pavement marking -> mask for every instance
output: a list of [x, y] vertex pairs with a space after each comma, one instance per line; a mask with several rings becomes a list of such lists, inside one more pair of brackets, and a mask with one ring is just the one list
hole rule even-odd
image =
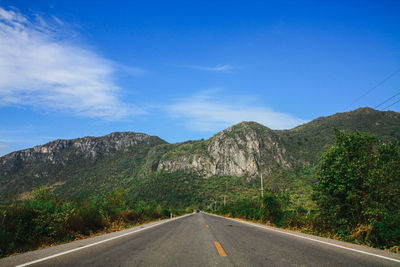
[[331, 243], [325, 241], [319, 240], [304, 236], [299, 235], [292, 233], [279, 230], [265, 227], [265, 226], [255, 224], [231, 218], [227, 218], [222, 216], [206, 213], [209, 215], [239, 222], [250, 225], [251, 226], [261, 228], [265, 230], [269, 230], [296, 237], [312, 241], [332, 246], [364, 254], [377, 257], [388, 260], [400, 263], [400, 260], [380, 255], [351, 248]]
[[209, 228], [209, 225], [207, 223], [206, 228]]
[[122, 237], [136, 233], [140, 232], [144, 230], [149, 229], [162, 224], [170, 222], [174, 220], [180, 219], [194, 214], [188, 214], [178, 217], [176, 217], [172, 219], [166, 219], [166, 220], [156, 224], [151, 225], [147, 227], [143, 226], [139, 226], [142, 227], [138, 229], [121, 235], [110, 238], [90, 244], [80, 247], [62, 252], [49, 256], [36, 260], [22, 264], [18, 265], [15, 266], [17, 267], [21, 267], [30, 265], [34, 264], [54, 258], [59, 256], [67, 254], [84, 249], [90, 247], [116, 239]]
[[227, 254], [226, 253], [219, 242], [215, 241], [214, 244], [216, 247], [218, 251], [220, 256], [223, 257], [227, 257]]

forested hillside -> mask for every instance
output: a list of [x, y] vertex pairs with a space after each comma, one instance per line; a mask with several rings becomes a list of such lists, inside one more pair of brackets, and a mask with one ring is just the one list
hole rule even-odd
[[[29, 198], [33, 190], [41, 186], [47, 186], [63, 196], [71, 199], [83, 194], [103, 195], [115, 188], [122, 187], [126, 189], [139, 199], [152, 196], [167, 205], [197, 205], [208, 206], [227, 195], [226, 199], [232, 199], [237, 195], [256, 195], [261, 174], [263, 175], [266, 189], [274, 191], [289, 191], [292, 201], [308, 208], [312, 207], [310, 200], [311, 185], [315, 180], [314, 169], [322, 154], [334, 144], [334, 128], [348, 132], [359, 131], [377, 136], [388, 143], [400, 139], [400, 114], [395, 112], [381, 112], [366, 107], [353, 111], [320, 118], [290, 130], [276, 131], [254, 122], [243, 122], [228, 128], [207, 140], [192, 141], [170, 144], [157, 137], [134, 133], [115, 133], [102, 137], [88, 137], [70, 140], [59, 140], [30, 149], [14, 152], [0, 158], [0, 188], [1, 202]], [[189, 196], [177, 197], [180, 193], [189, 192]], [[221, 184], [226, 185], [223, 190]]]
[[7, 200], [19, 200], [29, 198], [33, 190], [42, 186], [48, 186], [56, 190], [66, 197], [73, 197], [82, 192], [87, 192], [95, 194], [108, 192], [114, 188], [125, 186], [127, 182], [136, 176], [146, 157], [150, 148], [167, 142], [158, 137], [129, 132], [121, 133], [116, 132], [102, 137], [88, 137], [69, 140], [57, 140], [41, 146], [11, 153], [0, 158], [0, 202]]

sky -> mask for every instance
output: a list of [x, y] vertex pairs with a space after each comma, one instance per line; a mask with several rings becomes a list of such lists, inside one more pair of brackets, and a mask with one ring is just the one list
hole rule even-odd
[[367, 106], [381, 110], [400, 111], [400, 46], [400, 1], [394, 1], [209, 1], [63, 1], [59, 0], [9, 1], [0, 0], [0, 156], [18, 150], [40, 145], [56, 139], [67, 139], [88, 136], [101, 136], [117, 131], [141, 132], [158, 136], [171, 143], [208, 138], [231, 125], [244, 121], [256, 121], [272, 129], [290, 129], [319, 117]]

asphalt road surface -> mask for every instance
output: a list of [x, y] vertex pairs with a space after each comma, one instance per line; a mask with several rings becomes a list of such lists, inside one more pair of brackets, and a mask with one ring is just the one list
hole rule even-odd
[[132, 230], [114, 234], [112, 240], [104, 239], [85, 240], [80, 246], [79, 241], [73, 245], [62, 245], [64, 251], [53, 247], [54, 254], [49, 256], [47, 249], [14, 256], [0, 260], [0, 266], [27, 264], [33, 266], [176, 266], [400, 266], [400, 255], [336, 241], [283, 231], [265, 227], [255, 224], [248, 224], [203, 213], [197, 213], [185, 217], [153, 224]]

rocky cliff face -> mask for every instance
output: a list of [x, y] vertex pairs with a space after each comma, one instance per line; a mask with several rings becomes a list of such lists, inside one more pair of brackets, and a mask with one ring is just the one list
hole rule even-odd
[[53, 165], [58, 164], [65, 165], [71, 161], [80, 159], [89, 160], [95, 160], [100, 157], [108, 156], [120, 150], [126, 150], [131, 147], [138, 146], [147, 146], [156, 145], [166, 142], [159, 138], [140, 133], [124, 132], [117, 132], [101, 137], [89, 137], [67, 140], [58, 140], [39, 146], [29, 149], [14, 152], [6, 155], [0, 158], [1, 176], [6, 176], [10, 172], [35, 166], [39, 164], [49, 164]]
[[217, 134], [209, 140], [195, 142], [190, 144], [184, 143], [179, 145], [174, 149], [165, 154], [159, 162], [157, 171], [175, 172], [179, 171], [190, 172], [194, 172], [207, 177], [214, 175], [223, 176], [245, 176], [249, 179], [259, 176], [261, 172], [267, 176], [274, 169], [278, 168], [289, 169], [292, 164], [278, 135], [268, 128], [259, 124], [252, 122], [244, 122], [231, 127]]

